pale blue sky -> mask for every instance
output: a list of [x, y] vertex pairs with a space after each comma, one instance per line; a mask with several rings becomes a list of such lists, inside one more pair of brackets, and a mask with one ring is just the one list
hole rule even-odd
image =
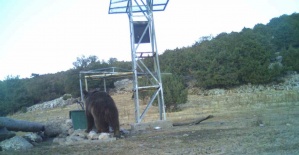
[[[112, 57], [122, 60], [131, 60], [130, 55], [130, 42], [128, 18], [126, 14], [116, 14], [108, 15], [108, 9], [110, 0], [0, 0], [0, 80], [4, 79], [7, 75], [20, 75], [21, 78], [30, 77], [31, 73], [46, 74], [67, 70], [73, 67], [72, 62], [82, 55], [88, 56], [95, 55], [101, 60], [107, 60]], [[291, 14], [295, 12], [299, 13], [299, 0], [204, 0], [170, 0], [168, 5], [165, 11], [154, 13], [158, 52], [161, 54], [167, 49], [192, 45], [197, 40], [203, 36], [211, 35], [215, 36], [222, 32], [239, 32], [243, 27], [251, 28], [258, 23], [267, 24], [271, 18], [286, 14]]]

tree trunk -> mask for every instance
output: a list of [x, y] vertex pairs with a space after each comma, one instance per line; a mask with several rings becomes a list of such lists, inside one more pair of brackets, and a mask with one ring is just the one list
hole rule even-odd
[[0, 129], [1, 127], [5, 127], [10, 131], [16, 131], [31, 132], [35, 132], [44, 131], [45, 129], [44, 125], [39, 123], [26, 121], [21, 120], [17, 120], [9, 118], [4, 117], [0, 117]]

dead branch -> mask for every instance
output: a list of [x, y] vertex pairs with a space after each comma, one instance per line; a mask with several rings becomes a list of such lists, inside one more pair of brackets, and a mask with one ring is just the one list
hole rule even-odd
[[200, 123], [201, 122], [206, 120], [210, 118], [213, 118], [213, 115], [209, 115], [209, 116], [202, 118], [197, 119], [193, 121], [185, 122], [181, 122], [173, 123], [173, 126], [178, 126], [191, 125], [195, 125]]

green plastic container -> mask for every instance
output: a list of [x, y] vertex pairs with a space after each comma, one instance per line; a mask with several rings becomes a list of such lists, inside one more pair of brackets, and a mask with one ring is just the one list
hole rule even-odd
[[72, 120], [74, 130], [81, 129], [86, 129], [87, 127], [87, 121], [85, 113], [85, 110], [73, 110], [69, 112], [70, 119]]

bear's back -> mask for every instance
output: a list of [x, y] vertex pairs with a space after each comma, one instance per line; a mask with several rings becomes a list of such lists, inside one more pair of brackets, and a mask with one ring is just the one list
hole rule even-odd
[[94, 104], [101, 104], [103, 106], [115, 106], [115, 104], [112, 98], [108, 93], [100, 91], [95, 91], [93, 92], [89, 92], [86, 99], [86, 103], [87, 105]]

